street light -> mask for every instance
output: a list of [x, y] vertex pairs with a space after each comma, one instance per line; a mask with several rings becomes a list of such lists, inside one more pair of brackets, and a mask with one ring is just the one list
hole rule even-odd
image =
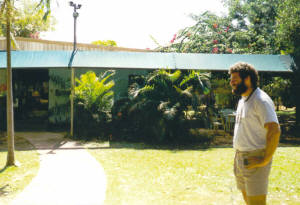
[[79, 17], [79, 12], [78, 14], [77, 9], [80, 9], [82, 5], [80, 4], [77, 5], [77, 4], [71, 1], [70, 0], [69, 5], [74, 8], [73, 14], [74, 22], [74, 42], [73, 49], [75, 52], [76, 48], [76, 22], [78, 15]]
[[[70, 134], [73, 138], [74, 130], [74, 98], [75, 80], [75, 71], [74, 67], [71, 67], [71, 101], [70, 99], [71, 107], [71, 115], [70, 124], [71, 122], [70, 129]], [[80, 9], [82, 5], [80, 4], [76, 4], [71, 1], [70, 0], [69, 5], [74, 8], [73, 14], [74, 20], [74, 39], [73, 50], [71, 58], [69, 63], [69, 67], [71, 65], [75, 54], [77, 49], [76, 46], [76, 21], [79, 14], [77, 11], [77, 9]]]

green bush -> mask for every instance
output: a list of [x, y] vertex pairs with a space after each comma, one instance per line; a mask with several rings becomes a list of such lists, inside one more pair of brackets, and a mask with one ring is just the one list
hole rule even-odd
[[78, 138], [85, 139], [89, 139], [95, 137], [102, 139], [106, 139], [110, 132], [109, 127], [109, 123], [111, 120], [111, 109], [113, 105], [113, 97], [114, 93], [111, 89], [115, 84], [113, 80], [108, 81], [109, 78], [114, 75], [115, 71], [108, 71], [102, 74], [100, 74], [98, 78], [95, 73], [89, 70], [88, 72], [80, 76], [80, 79], [76, 79], [77, 86], [75, 88], [75, 95], [74, 99], [75, 103], [75, 124], [74, 135]]
[[[189, 141], [189, 130], [192, 126], [191, 121], [197, 120], [195, 116], [207, 117], [201, 121], [209, 121], [209, 114], [194, 115], [194, 119], [189, 119], [187, 112], [192, 108], [194, 113], [199, 113], [199, 109], [200, 105], [205, 104], [209, 107], [207, 98], [210, 98], [210, 77], [208, 73], [202, 73], [194, 71], [180, 71], [156, 70], [145, 77], [137, 78], [129, 87], [128, 98], [119, 100], [112, 108], [113, 125], [113, 138], [119, 140], [141, 141], [151, 143], [179, 143]], [[201, 110], [205, 112], [211, 109]]]

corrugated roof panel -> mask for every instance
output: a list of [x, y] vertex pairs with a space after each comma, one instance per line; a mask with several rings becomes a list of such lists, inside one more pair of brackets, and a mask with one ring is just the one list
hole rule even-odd
[[110, 68], [124, 68], [141, 69], [145, 69], [170, 68], [175, 68], [174, 60], [172, 53], [145, 52], [112, 52], [102, 51], [96, 52], [82, 51], [78, 51], [74, 59], [73, 64], [74, 67], [87, 67]]
[[[56, 68], [67, 67], [71, 56], [72, 51], [12, 51], [11, 55], [12, 55], [11, 63], [13, 68]], [[6, 68], [6, 52], [0, 52], [0, 68]]]
[[246, 62], [251, 64], [259, 71], [264, 71], [283, 72], [290, 71], [290, 66], [293, 61], [290, 56], [270, 55], [255, 55], [227, 54], [187, 54], [177, 53], [175, 58], [176, 60], [176, 67], [179, 69], [193, 69], [214, 70], [218, 71], [223, 70], [228, 70], [229, 67], [238, 62]]
[[[206, 70], [225, 71], [229, 69], [229, 67], [237, 62], [243, 61], [252, 64], [258, 71], [281, 72], [287, 72], [291, 71], [290, 67], [294, 63], [292, 58], [288, 55], [284, 56], [280, 55], [251, 55], [229, 54], [200, 54], [178, 53], [143, 52], [128, 52], [96, 51], [78, 51], [75, 55], [72, 66], [76, 68], [107, 68], [122, 69], [126, 68], [131, 69], [155, 69], [159, 68], [180, 69], [189, 69]], [[68, 68], [69, 62], [72, 52], [70, 51], [12, 51], [12, 68]], [[6, 68], [6, 52], [0, 52], [0, 68]]]

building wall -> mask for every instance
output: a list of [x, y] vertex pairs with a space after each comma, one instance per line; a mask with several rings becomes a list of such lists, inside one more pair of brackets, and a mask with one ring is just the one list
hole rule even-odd
[[[0, 92], [0, 131], [6, 130], [6, 99], [3, 95], [2, 97]], [[0, 88], [4, 85], [6, 85], [6, 70], [4, 69], [0, 69]]]
[[70, 77], [71, 73], [70, 70], [64, 69], [49, 69], [49, 110], [48, 108], [49, 112], [48, 114], [49, 118], [49, 123], [55, 125], [61, 124], [62, 126], [69, 121], [70, 117]]
[[[49, 68], [49, 114], [49, 123], [55, 125], [61, 124], [63, 126], [68, 125], [70, 118], [70, 81], [71, 71], [68, 69], [61, 69]], [[39, 51], [54, 50], [73, 50], [73, 42], [68, 42], [52, 41], [28, 38], [16, 37], [16, 42], [17, 46], [12, 48], [14, 50], [35, 50]], [[114, 93], [114, 101], [127, 96], [128, 84], [128, 77], [133, 74], [138, 75], [145, 74], [149, 71], [145, 70], [139, 70], [123, 69], [121, 70], [117, 70], [115, 75], [111, 78], [115, 81], [115, 85], [113, 89]], [[142, 49], [126, 48], [119, 47], [103, 46], [88, 44], [84, 44], [78, 43], [76, 47], [80, 50], [89, 51], [121, 51], [144, 52], [151, 52], [151, 50]], [[6, 38], [0, 36], [0, 50], [6, 50]], [[5, 69], [0, 69], [0, 85], [5, 82]], [[76, 69], [76, 77], [80, 79], [80, 75], [87, 72], [87, 69]], [[98, 75], [101, 73], [105, 72], [105, 70], [97, 69], [90, 69]]]
[[[73, 50], [73, 44], [74, 43], [70, 42], [52, 41], [39, 39], [35, 39], [19, 37], [15, 38], [17, 45], [17, 47], [11, 49], [16, 50], [35, 50], [39, 51], [54, 50]], [[108, 46], [104, 46], [89, 44], [77, 43], [77, 47], [79, 50], [90, 51], [122, 51], [143, 52], [151, 52], [151, 50], [141, 49], [130, 48], [116, 47]], [[6, 38], [2, 37], [0, 37], [0, 50], [6, 50]]]
[[0, 85], [5, 84], [6, 84], [6, 69], [0, 69]]
[[[70, 119], [70, 91], [71, 83], [70, 85], [71, 74], [71, 70], [67, 69], [50, 69], [49, 72], [49, 120], [50, 124], [67, 124]], [[112, 90], [114, 91], [114, 102], [121, 98], [127, 97], [128, 85], [128, 76], [133, 74], [134, 75], [143, 75], [150, 71], [146, 70], [141, 70], [124, 69], [120, 70], [116, 70], [116, 74], [110, 79], [115, 81], [115, 85]], [[95, 72], [97, 76], [105, 72], [105, 70], [99, 69], [75, 69], [75, 76], [79, 79], [81, 74], [91, 71]]]

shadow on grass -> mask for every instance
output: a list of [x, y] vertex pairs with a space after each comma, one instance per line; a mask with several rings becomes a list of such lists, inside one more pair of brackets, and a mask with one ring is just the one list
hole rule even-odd
[[[15, 144], [15, 150], [18, 151], [46, 150], [50, 150], [46, 154], [51, 154], [55, 152], [55, 150], [72, 150], [89, 149], [93, 150], [100, 149], [104, 150], [107, 149], [124, 149], [147, 150], [168, 150], [176, 152], [177, 151], [189, 151], [200, 150], [207, 151], [211, 149], [220, 148], [232, 148], [232, 138], [228, 138], [229, 136], [222, 135], [224, 136], [219, 136], [221, 140], [220, 142], [209, 144], [210, 143], [193, 142], [185, 144], [162, 144], [160, 145], [141, 142], [125, 141], [119, 141], [115, 140], [109, 141], [104, 141], [96, 140], [87, 141], [72, 139], [67, 136], [63, 138], [58, 138], [50, 143], [47, 143], [47, 139], [43, 142], [43, 146], [33, 144], [25, 138], [21, 137], [16, 137]], [[281, 140], [281, 146], [288, 147], [298, 147], [300, 144], [300, 138], [298, 139], [293, 138], [293, 140]], [[4, 142], [2, 137], [2, 142], [0, 141], [0, 152], [7, 152], [6, 142]], [[70, 141], [72, 141], [72, 146], [63, 146]], [[222, 139], [227, 138], [225, 141]], [[43, 137], [41, 134], [41, 140]]]
[[152, 150], [150, 149], [159, 150], [170, 150], [174, 151], [181, 150], [197, 150], [201, 149], [202, 150], [206, 150], [210, 148], [208, 145], [204, 145], [200, 143], [194, 144], [164, 144], [160, 145], [156, 144], [150, 144], [139, 142], [135, 142], [117, 141], [114, 141], [110, 142], [110, 148], [113, 149], [129, 149], [148, 150]]
[[0, 171], [0, 173], [3, 173], [7, 168], [7, 166], [3, 167]]
[[4, 190], [10, 185], [7, 184], [2, 187], [0, 187], [0, 197], [7, 194], [8, 192]]
[[[168, 144], [170, 143], [159, 144], [139, 142], [129, 141], [114, 140], [110, 141], [103, 141], [95, 139], [88, 141], [72, 139], [67, 135], [63, 138], [57, 138], [57, 141], [52, 141], [48, 143], [46, 138], [44, 142], [37, 142], [42, 144], [37, 145], [33, 144], [29, 141], [23, 137], [15, 136], [15, 150], [18, 151], [46, 150], [49, 150], [49, 154], [53, 153], [56, 150], [69, 150], [92, 149], [126, 149], [149, 150], [153, 149], [158, 150], [170, 150], [174, 151], [187, 150], [207, 150], [211, 148], [217, 148], [215, 147], [224, 148], [230, 148], [230, 145], [224, 145], [218, 146], [214, 145], [210, 145], [206, 143], [193, 142], [184, 144]], [[0, 152], [7, 152], [7, 148], [6, 141], [2, 137], [2, 141], [0, 138]], [[72, 140], [73, 145], [64, 147], [64, 145]], [[41, 140], [44, 137], [41, 135]], [[94, 142], [96, 144], [91, 146]]]

